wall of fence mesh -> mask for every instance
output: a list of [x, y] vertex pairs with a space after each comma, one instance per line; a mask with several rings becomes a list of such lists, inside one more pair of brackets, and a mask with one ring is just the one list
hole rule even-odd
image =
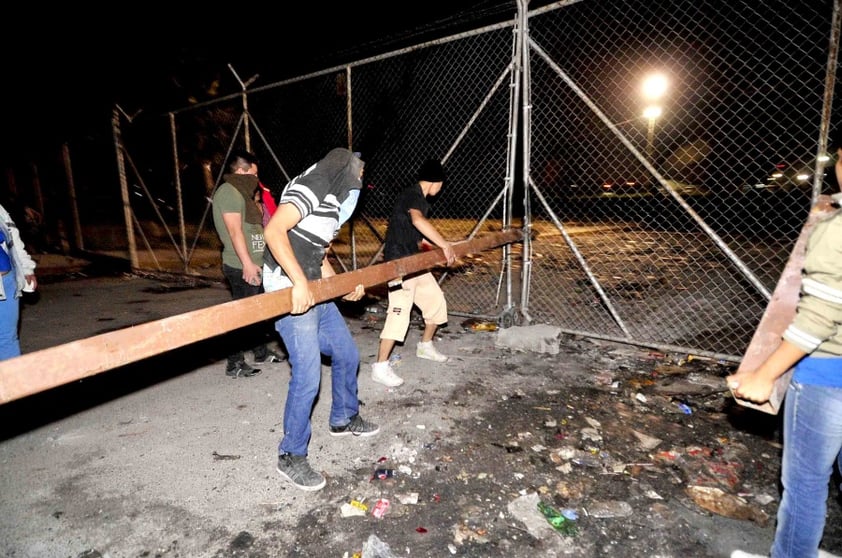
[[[529, 132], [529, 196], [534, 240], [527, 258], [531, 270], [524, 305], [533, 320], [557, 324], [570, 331], [728, 356], [743, 355], [808, 213], [815, 188], [825, 193], [836, 190], [835, 178], [826, 175], [826, 128], [829, 122], [842, 123], [837, 84], [833, 80], [837, 67], [831, 47], [839, 32], [833, 3], [801, 1], [727, 2], [711, 0], [662, 3], [599, 0], [572, 3], [529, 17], [528, 52], [531, 124]], [[653, 71], [665, 75], [668, 85], [658, 102], [660, 117], [643, 118], [647, 101], [640, 90], [643, 79]]]
[[[201, 250], [219, 251], [211, 217], [210, 196], [225, 174], [224, 163], [233, 149], [246, 148], [258, 155], [260, 181], [277, 191], [334, 147], [344, 146], [360, 152], [365, 163], [364, 190], [352, 221], [342, 229], [329, 250], [338, 271], [382, 263], [382, 245], [389, 216], [400, 190], [416, 182], [415, 172], [428, 157], [444, 160], [448, 182], [433, 202], [430, 216], [441, 233], [451, 241], [463, 241], [484, 233], [504, 229], [504, 217], [509, 214], [511, 182], [507, 168], [516, 82], [513, 23], [505, 23], [261, 87], [217, 101], [175, 111], [168, 117], [121, 119], [119, 130], [125, 156], [132, 211], [137, 216], [139, 264], [163, 265], [162, 251], [191, 271], [205, 272], [195, 258]], [[449, 310], [455, 314], [496, 316], [512, 305], [504, 256], [505, 248], [468, 256], [457, 267], [433, 270], [449, 294]], [[156, 261], [143, 257], [147, 241]]]
[[[443, 159], [449, 177], [430, 215], [445, 237], [455, 242], [512, 226], [527, 230], [529, 242], [473, 255], [448, 270], [436, 268], [453, 315], [496, 317], [507, 323], [548, 323], [573, 333], [736, 360], [742, 354], [764, 311], [816, 194], [837, 188], [825, 159], [829, 124], [842, 122], [837, 83], [838, 1], [677, 1], [655, 6], [645, 1], [581, 0], [533, 10], [520, 26], [514, 2], [511, 21], [264, 86], [250, 85], [242, 92], [160, 116], [120, 117], [115, 129], [126, 160], [126, 186], [142, 255], [149, 244], [158, 266], [167, 250], [186, 271], [211, 272], [221, 264], [194, 263], [199, 252], [219, 252], [210, 217], [210, 196], [224, 174], [223, 163], [233, 148], [249, 148], [259, 156], [261, 181], [278, 189], [335, 146], [351, 147], [366, 161], [365, 188], [353, 220], [341, 230], [330, 251], [336, 267], [346, 270], [379, 263], [388, 215], [400, 189], [412, 183], [417, 166], [429, 156]], [[659, 117], [644, 118], [641, 81], [655, 70], [668, 79]]]

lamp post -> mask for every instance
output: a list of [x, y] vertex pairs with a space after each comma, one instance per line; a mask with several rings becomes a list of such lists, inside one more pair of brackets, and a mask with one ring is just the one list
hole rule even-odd
[[[662, 98], [666, 92], [668, 85], [667, 78], [662, 74], [656, 73], [648, 76], [644, 79], [642, 89], [644, 99], [650, 102], [655, 102]], [[663, 111], [661, 106], [653, 104], [646, 107], [643, 113], [644, 118], [646, 118], [648, 123], [647, 144], [647, 156], [651, 161], [654, 151], [654, 140], [655, 120], [661, 116]]]
[[646, 107], [643, 113], [644, 118], [646, 118], [648, 122], [647, 143], [647, 156], [651, 161], [654, 149], [654, 139], [655, 121], [662, 113], [662, 108], [659, 106], [654, 105]]

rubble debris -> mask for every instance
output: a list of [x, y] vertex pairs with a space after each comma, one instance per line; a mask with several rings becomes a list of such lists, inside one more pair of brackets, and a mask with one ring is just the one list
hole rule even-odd
[[586, 509], [588, 516], [598, 518], [607, 518], [628, 517], [633, 514], [633, 510], [630, 504], [624, 501], [614, 500], [612, 501], [600, 501], [594, 502], [587, 506]]
[[379, 539], [376, 535], [371, 534], [363, 547], [361, 558], [398, 558], [391, 550], [388, 544]]
[[719, 515], [740, 520], [750, 520], [761, 526], [766, 526], [770, 518], [763, 510], [750, 504], [743, 498], [726, 492], [716, 487], [692, 485], [686, 488], [686, 492], [696, 504], [706, 510]]
[[378, 519], [382, 519], [390, 508], [390, 501], [385, 498], [379, 498], [375, 504], [372, 510], [372, 515]]
[[651, 450], [657, 447], [661, 442], [661, 440], [655, 437], [644, 434], [635, 430], [631, 430], [632, 434], [637, 438], [640, 443], [640, 447], [645, 451]]
[[360, 502], [356, 501], [348, 502], [342, 504], [340, 508], [340, 513], [342, 517], [365, 516], [367, 512], [368, 507]]

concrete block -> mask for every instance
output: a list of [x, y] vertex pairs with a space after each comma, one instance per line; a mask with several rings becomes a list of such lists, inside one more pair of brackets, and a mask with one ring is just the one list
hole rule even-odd
[[498, 330], [494, 346], [520, 351], [527, 351], [552, 354], [559, 354], [559, 339], [561, 328], [544, 324], [517, 326]]

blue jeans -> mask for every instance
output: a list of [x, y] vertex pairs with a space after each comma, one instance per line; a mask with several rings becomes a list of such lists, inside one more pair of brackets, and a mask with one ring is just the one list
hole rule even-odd
[[321, 354], [331, 358], [331, 374], [332, 396], [329, 423], [334, 426], [342, 426], [348, 424], [351, 418], [359, 412], [359, 403], [357, 393], [357, 376], [360, 360], [359, 351], [343, 317], [333, 302], [325, 302], [315, 306], [302, 315], [286, 314], [276, 322], [276, 328], [283, 340], [288, 353], [291, 373], [283, 421], [284, 434], [279, 446], [279, 453], [287, 453], [295, 455], [307, 455], [307, 449], [311, 435], [311, 415], [321, 380]]
[[782, 500], [777, 513], [777, 523], [775, 537], [771, 552], [772, 558], [807, 558], [816, 556], [825, 526], [828, 489], [835, 461], [842, 467], [842, 388], [805, 384], [792, 381], [786, 395], [784, 409], [784, 444], [781, 477], [783, 488]]
[[18, 326], [20, 307], [20, 299], [15, 297], [16, 289], [17, 288], [15, 272], [12, 270], [2, 277], [3, 285], [6, 296], [5, 300], [0, 301], [0, 361], [18, 356], [21, 354], [19, 342], [18, 330]]

